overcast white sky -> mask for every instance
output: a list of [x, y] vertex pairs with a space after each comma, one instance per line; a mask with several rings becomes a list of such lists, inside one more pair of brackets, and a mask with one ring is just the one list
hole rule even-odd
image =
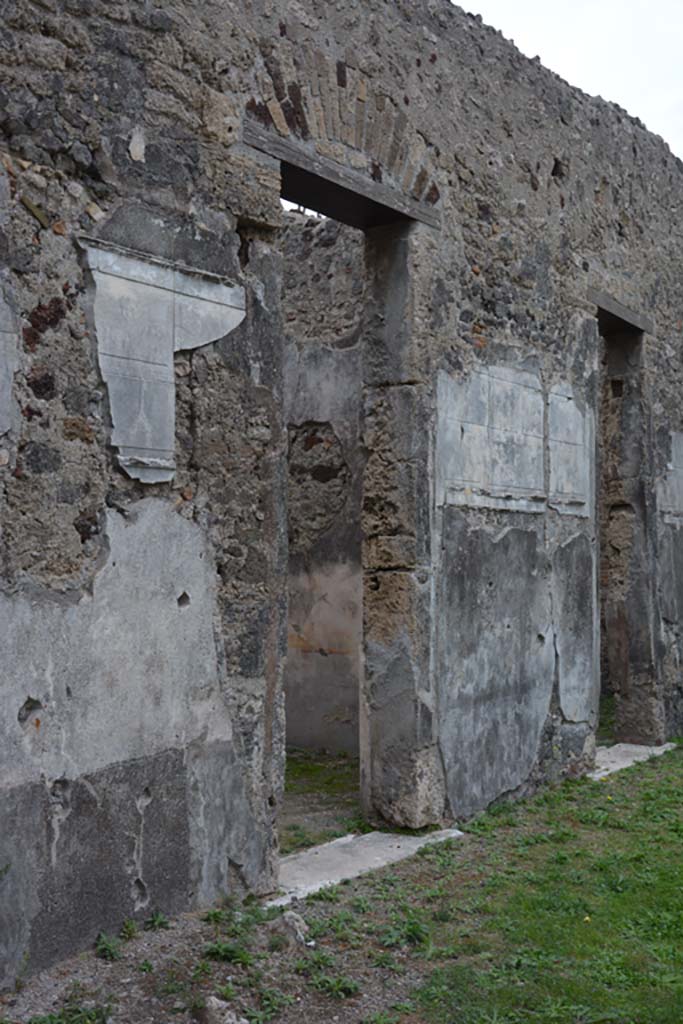
[[617, 103], [644, 122], [648, 129], [663, 137], [676, 155], [683, 159], [683, 0], [575, 0], [562, 4], [544, 0], [457, 0], [460, 6], [476, 14], [514, 41], [520, 50], [530, 57], [539, 56], [543, 64], [586, 92]]

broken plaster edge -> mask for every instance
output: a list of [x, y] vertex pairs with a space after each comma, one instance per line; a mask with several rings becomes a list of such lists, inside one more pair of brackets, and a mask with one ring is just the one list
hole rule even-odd
[[[117, 464], [127, 476], [146, 484], [171, 483], [175, 475], [175, 450], [172, 446], [175, 435], [175, 378], [172, 364], [175, 353], [214, 344], [235, 330], [246, 317], [245, 289], [218, 275], [87, 236], [81, 235], [77, 241], [84, 253], [94, 284], [93, 312], [100, 370], [109, 395], [112, 425], [112, 444], [117, 450]], [[116, 339], [112, 350], [103, 348], [102, 326], [107, 327], [107, 319], [101, 308], [100, 282], [111, 277], [135, 286], [168, 293], [173, 303], [169, 344], [164, 346], [163, 335], [156, 339], [158, 351], [151, 352], [149, 360], [138, 359], [139, 352], [144, 352], [144, 317], [138, 327], [140, 344], [134, 357], [128, 350], [129, 346]], [[215, 315], [204, 335], [198, 329], [181, 338], [176, 317], [178, 300], [220, 307], [223, 323], [217, 323]], [[109, 364], [117, 359], [125, 360], [125, 365], [132, 366], [127, 396], [112, 392], [113, 379], [122, 377], [120, 370], [113, 371]], [[149, 397], [150, 388], [167, 387], [166, 410]], [[134, 407], [135, 387], [138, 391], [136, 412], [132, 413], [130, 406]], [[143, 374], [140, 366], [149, 367]], [[162, 456], [148, 454], [153, 450]]]
[[[82, 233], [76, 239], [78, 246], [87, 254], [89, 249], [94, 249], [105, 252], [111, 252], [132, 259], [136, 259], [149, 264], [203, 278], [215, 284], [227, 285], [233, 288], [238, 289], [244, 294], [244, 286], [236, 285], [229, 278], [183, 262], [171, 260], [111, 241]], [[246, 311], [246, 298], [242, 305], [235, 307]], [[92, 267], [88, 260], [89, 269], [99, 269]]]

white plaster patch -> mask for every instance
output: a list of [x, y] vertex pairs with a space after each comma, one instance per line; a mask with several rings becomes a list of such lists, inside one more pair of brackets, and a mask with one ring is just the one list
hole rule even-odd
[[174, 352], [199, 347], [222, 338], [236, 328], [245, 317], [244, 288], [223, 283], [216, 277], [165, 263], [88, 245], [86, 250], [96, 287], [94, 310], [100, 368], [108, 387], [113, 424], [112, 443], [118, 448], [120, 464], [128, 475], [147, 483], [170, 481], [174, 473], [175, 403]]
[[552, 388], [548, 397], [548, 438], [550, 462], [550, 488], [549, 503], [561, 513], [585, 517], [590, 515], [594, 454], [594, 431], [592, 414], [579, 408], [569, 385], [561, 384]]
[[13, 378], [18, 365], [17, 336], [16, 324], [13, 312], [0, 291], [0, 437], [11, 429], [13, 421], [13, 405], [12, 394]]
[[679, 522], [679, 518], [683, 513], [683, 432], [671, 432], [671, 459], [667, 468], [667, 474], [659, 483], [657, 488], [659, 508], [667, 521]]
[[493, 367], [475, 371], [466, 379], [458, 380], [443, 371], [438, 376], [437, 470], [437, 505], [463, 505], [537, 512], [543, 510], [545, 502], [544, 479], [544, 399], [540, 381], [536, 374], [505, 367]]
[[133, 161], [138, 162], [145, 162], [145, 154], [146, 142], [143, 128], [136, 126], [132, 133], [129, 145], [129, 153]]

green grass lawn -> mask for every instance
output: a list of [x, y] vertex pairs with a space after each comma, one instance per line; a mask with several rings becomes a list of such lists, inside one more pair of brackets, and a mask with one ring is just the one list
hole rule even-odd
[[517, 1024], [523, 1022], [567, 1024], [680, 1024], [683, 1020], [683, 749], [598, 783], [579, 781], [550, 790], [523, 805], [504, 807], [473, 822], [470, 829], [483, 839], [477, 871], [460, 885], [453, 877], [445, 906], [459, 922], [456, 927], [445, 926], [431, 940], [442, 946], [449, 945], [453, 955], [426, 980], [417, 994], [423, 1020], [437, 1024]]

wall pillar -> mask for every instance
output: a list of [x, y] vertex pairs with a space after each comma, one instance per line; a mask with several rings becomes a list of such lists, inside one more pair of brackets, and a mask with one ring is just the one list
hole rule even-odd
[[363, 349], [364, 443], [368, 453], [364, 482], [363, 512], [364, 642], [365, 673], [361, 694], [361, 789], [365, 812], [414, 829], [442, 819], [445, 801], [441, 760], [434, 738], [431, 681], [432, 580], [429, 465], [430, 405], [429, 368], [421, 354], [413, 317], [410, 273], [412, 233], [422, 229], [402, 223], [368, 231], [366, 257], [369, 287]]

